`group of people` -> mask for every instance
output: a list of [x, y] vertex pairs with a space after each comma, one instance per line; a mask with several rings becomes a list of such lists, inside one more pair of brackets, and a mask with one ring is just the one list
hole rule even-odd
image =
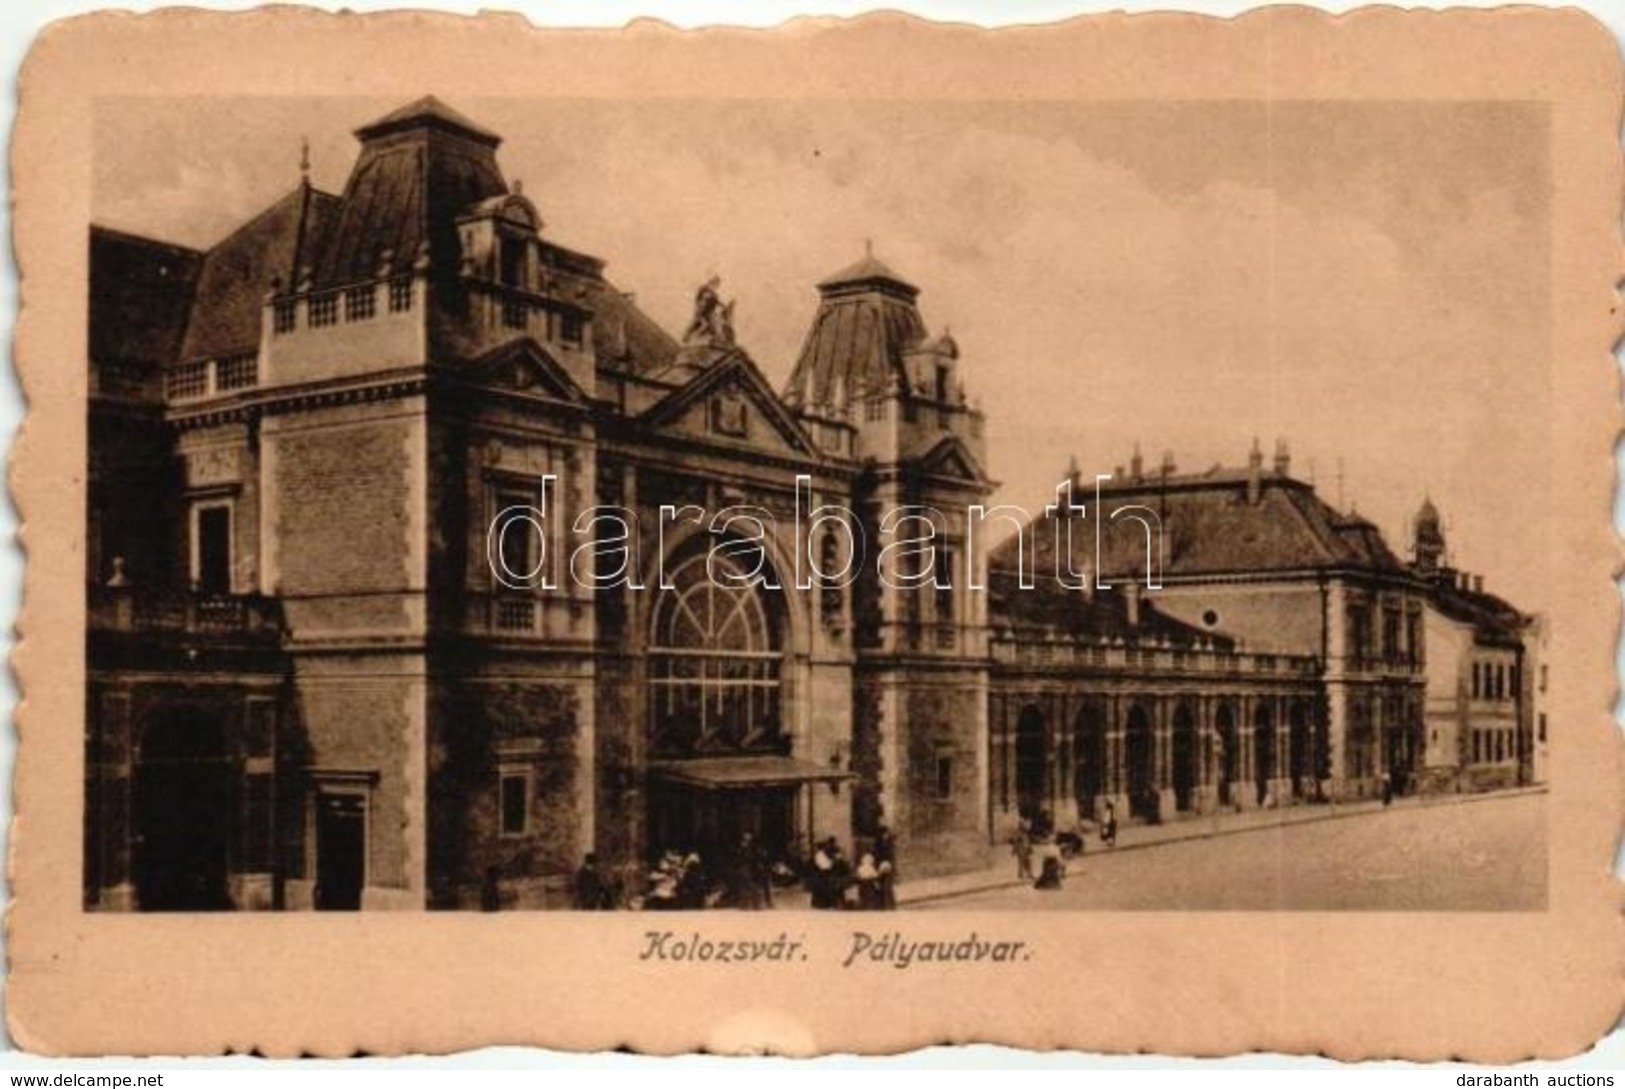
[[896, 908], [896, 875], [895, 846], [889, 830], [882, 824], [869, 849], [860, 852], [856, 866], [848, 861], [835, 837], [830, 836], [817, 844], [806, 879], [812, 908], [820, 910], [892, 910]]
[[816, 844], [810, 860], [795, 864], [772, 857], [749, 831], [742, 834], [736, 847], [719, 866], [708, 866], [697, 851], [664, 850], [641, 879], [642, 891], [628, 896], [618, 875], [589, 852], [573, 877], [572, 900], [576, 910], [613, 910], [623, 907], [645, 910], [766, 909], [774, 907], [775, 889], [803, 883], [815, 909], [889, 910], [896, 907], [896, 873], [895, 844], [889, 831], [883, 825], [868, 847], [859, 852], [856, 864], [850, 862], [833, 835]]
[[[1017, 865], [1017, 879], [1042, 890], [1057, 890], [1061, 888], [1067, 871], [1067, 858], [1081, 856], [1086, 848], [1082, 828], [1069, 832], [1058, 832], [1048, 810], [1039, 810], [1031, 819], [1023, 817], [1010, 840], [1011, 849]], [[1099, 827], [1099, 837], [1103, 846], [1114, 847], [1116, 842], [1117, 822], [1114, 805], [1108, 800]]]

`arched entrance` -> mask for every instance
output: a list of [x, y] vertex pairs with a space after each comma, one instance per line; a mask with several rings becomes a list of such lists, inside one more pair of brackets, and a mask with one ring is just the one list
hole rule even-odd
[[147, 911], [210, 911], [231, 909], [227, 880], [232, 770], [222, 716], [197, 707], [184, 706], [157, 711], [147, 722], [140, 738], [134, 787], [135, 881], [139, 907]]
[[773, 578], [759, 554], [695, 547], [673, 565], [651, 613], [649, 660], [649, 756], [657, 774], [649, 792], [648, 853], [698, 851], [703, 858], [730, 857], [746, 832], [775, 856], [795, 853], [795, 794], [804, 784], [789, 756], [781, 718], [783, 608], [778, 596], [763, 584]]
[[1075, 794], [1080, 815], [1092, 820], [1096, 812], [1096, 801], [1105, 793], [1107, 764], [1107, 713], [1103, 701], [1091, 699], [1085, 702], [1078, 714], [1075, 725], [1076, 743]]
[[1241, 755], [1234, 708], [1229, 702], [1220, 704], [1216, 714], [1215, 729], [1219, 746], [1218, 793], [1220, 804], [1228, 806], [1236, 804], [1234, 792], [1240, 779]]
[[1175, 709], [1172, 726], [1171, 743], [1171, 776], [1176, 810], [1182, 812], [1191, 810], [1194, 806], [1196, 788], [1200, 780], [1199, 751], [1195, 717], [1189, 705], [1181, 702]]
[[1130, 815], [1155, 820], [1160, 816], [1155, 771], [1155, 741], [1148, 712], [1138, 703], [1129, 708], [1124, 737], [1125, 762], [1130, 808]]
[[1029, 706], [1022, 711], [1017, 723], [1015, 754], [1015, 776], [1019, 814], [1029, 821], [1035, 820], [1047, 801], [1045, 725], [1042, 713], [1036, 706]]
[[1271, 780], [1275, 777], [1275, 751], [1276, 741], [1273, 709], [1268, 702], [1260, 702], [1257, 706], [1254, 718], [1254, 755], [1256, 786], [1256, 798], [1259, 804], [1263, 804], [1269, 794]]

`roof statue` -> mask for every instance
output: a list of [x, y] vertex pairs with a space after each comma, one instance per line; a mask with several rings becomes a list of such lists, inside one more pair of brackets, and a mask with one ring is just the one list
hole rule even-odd
[[732, 318], [734, 299], [724, 303], [719, 293], [720, 277], [714, 275], [697, 290], [693, 317], [683, 337], [684, 346], [707, 346], [719, 348], [730, 348], [735, 344]]

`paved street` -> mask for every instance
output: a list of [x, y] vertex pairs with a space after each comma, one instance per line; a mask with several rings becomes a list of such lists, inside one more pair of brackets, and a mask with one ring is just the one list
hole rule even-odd
[[1094, 851], [1071, 864], [1064, 888], [1056, 893], [1013, 887], [910, 904], [908, 909], [964, 911], [1013, 909], [1118, 910], [1542, 910], [1546, 901], [1545, 794], [1524, 795], [1429, 806], [1403, 806], [1351, 816], [1112, 852]]

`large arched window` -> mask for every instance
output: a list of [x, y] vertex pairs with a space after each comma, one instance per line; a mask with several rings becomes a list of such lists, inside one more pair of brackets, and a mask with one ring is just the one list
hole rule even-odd
[[654, 756], [681, 756], [779, 750], [781, 646], [771, 600], [761, 585], [742, 585], [747, 571], [721, 552], [708, 555], [702, 551], [681, 562], [669, 575], [670, 588], [661, 591], [653, 612], [649, 663], [652, 707], [650, 747]]

